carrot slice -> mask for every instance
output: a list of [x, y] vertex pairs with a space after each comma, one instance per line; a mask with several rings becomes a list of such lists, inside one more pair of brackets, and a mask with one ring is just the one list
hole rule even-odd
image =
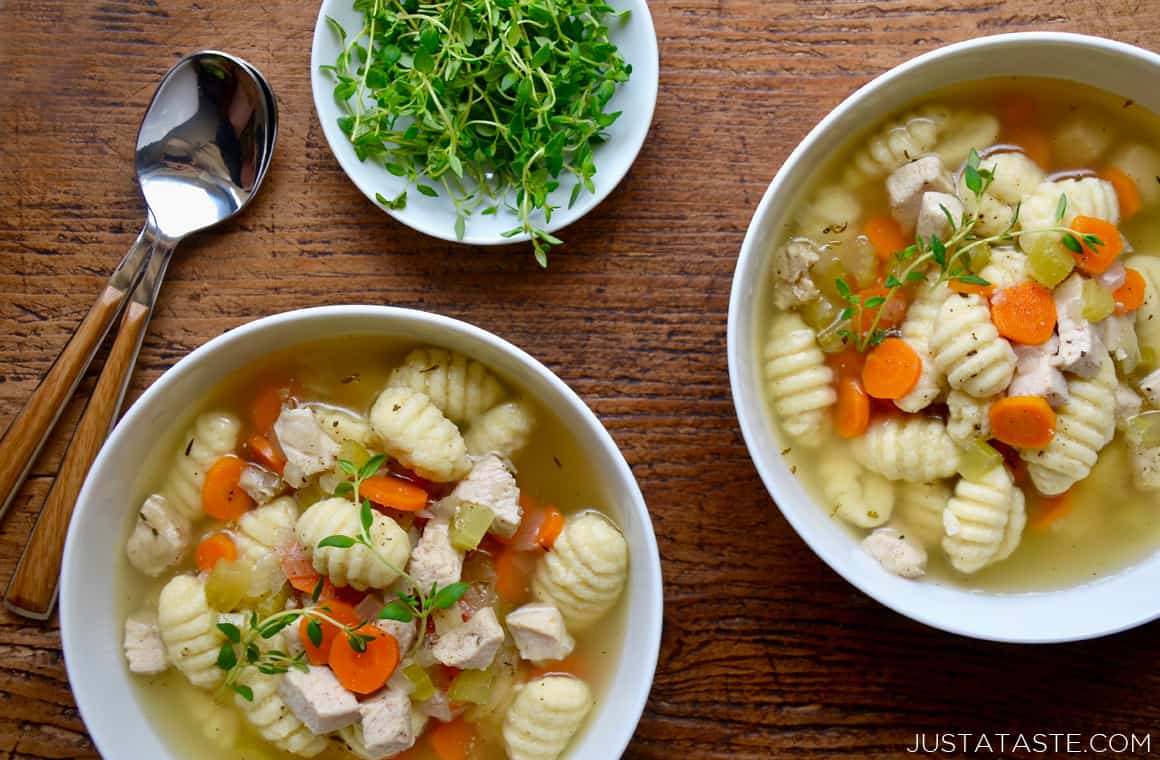
[[1072, 508], [1071, 490], [1055, 496], [1041, 496], [1034, 502], [1033, 515], [1030, 521], [1030, 527], [1035, 530], [1043, 530], [1069, 514]]
[[1054, 332], [1057, 320], [1057, 314], [1051, 291], [1033, 281], [1026, 281], [997, 292], [991, 303], [991, 319], [1000, 335], [1018, 343], [1029, 345], [1039, 345], [1050, 339]]
[[584, 679], [589, 675], [589, 666], [579, 653], [574, 652], [563, 660], [539, 663], [530, 673], [530, 679], [534, 680], [549, 674], [558, 674], [565, 673]]
[[288, 394], [285, 385], [275, 384], [266, 387], [259, 391], [251, 404], [250, 411], [251, 422], [254, 428], [259, 434], [268, 435], [271, 431], [282, 410], [283, 404]]
[[436, 726], [428, 735], [428, 742], [440, 760], [467, 760], [472, 754], [476, 741], [476, 728], [461, 717], [447, 723], [442, 723]]
[[537, 536], [537, 542], [544, 550], [550, 550], [565, 526], [565, 518], [563, 514], [554, 507], [548, 507], [548, 513], [540, 526]]
[[851, 346], [840, 352], [826, 355], [827, 363], [839, 379], [847, 377], [860, 377], [864, 359], [863, 354]]
[[994, 285], [982, 285], [974, 283], [963, 282], [957, 279], [952, 279], [948, 281], [948, 286], [952, 291], [966, 295], [977, 294], [989, 299], [994, 295], [995, 289]]
[[358, 628], [355, 633], [364, 637], [365, 648], [360, 651], [352, 647], [352, 640], [346, 635], [337, 635], [330, 644], [328, 663], [341, 684], [351, 692], [362, 695], [370, 694], [381, 688], [396, 670], [400, 660], [400, 652], [397, 640], [375, 625], [368, 623]]
[[231, 561], [237, 559], [237, 550], [236, 545], [227, 533], [217, 532], [199, 542], [196, 551], [196, 566], [200, 572], [210, 572], [219, 561], [224, 560]]
[[1057, 416], [1045, 399], [1034, 396], [1012, 396], [997, 400], [992, 404], [989, 414], [993, 437], [1002, 442], [1018, 448], [1044, 448], [1053, 440]]
[[[327, 620], [320, 620], [304, 615], [299, 622], [298, 631], [300, 641], [311, 663], [315, 665], [323, 665], [327, 664], [332, 643], [342, 632], [340, 628]], [[353, 606], [334, 599], [320, 602], [321, 612], [346, 626], [356, 626], [362, 622]], [[316, 646], [309, 636], [312, 621], [316, 622], [321, 634], [320, 643]]]
[[217, 460], [206, 472], [202, 490], [202, 504], [204, 512], [211, 517], [219, 520], [228, 521], [237, 519], [254, 506], [254, 502], [247, 493], [240, 488], [239, 482], [245, 463], [234, 455], [227, 455]]
[[535, 553], [517, 551], [509, 547], [500, 552], [495, 558], [496, 590], [501, 599], [510, 604], [516, 605], [524, 601], [530, 593], [530, 580], [537, 556]]
[[286, 462], [286, 458], [278, 448], [265, 436], [258, 434], [254, 434], [247, 439], [246, 446], [260, 464], [279, 474], [283, 473]]
[[[896, 291], [893, 296], [883, 303], [877, 306], [861, 308], [858, 324], [859, 332], [865, 333], [871, 330], [880, 310], [882, 313], [881, 318], [877, 318], [877, 327], [884, 329], [900, 325], [905, 317], [908, 306], [907, 300], [902, 291]], [[875, 298], [888, 298], [890, 291], [886, 287], [864, 289], [858, 293], [863, 305]]]
[[1116, 167], [1108, 167], [1099, 173], [1099, 177], [1109, 182], [1115, 190], [1121, 214], [1121, 218], [1125, 220], [1133, 216], [1139, 211], [1142, 204], [1139, 192], [1135, 182], [1123, 171]]
[[280, 560], [281, 568], [291, 586], [302, 593], [312, 594], [321, 577], [314, 567], [311, 559], [302, 546], [295, 542], [291, 542], [282, 549]]
[[921, 358], [906, 342], [898, 338], [888, 338], [872, 350], [867, 357], [862, 376], [862, 384], [867, 394], [880, 399], [899, 399], [911, 391], [918, 382], [922, 368]]
[[865, 432], [870, 420], [870, 400], [859, 379], [855, 377], [843, 377], [838, 381], [837, 392], [837, 402], [834, 413], [836, 430], [840, 436], [847, 439], [856, 437]]
[[1113, 296], [1116, 303], [1115, 313], [1124, 314], [1139, 309], [1145, 300], [1147, 284], [1145, 280], [1139, 271], [1126, 267], [1124, 284], [1113, 292]]
[[899, 223], [891, 216], [884, 215], [869, 218], [863, 226], [863, 230], [870, 242], [878, 259], [885, 261], [892, 259], [893, 255], [907, 247], [907, 243]]
[[359, 491], [361, 496], [370, 500], [375, 503], [401, 511], [412, 512], [420, 511], [426, 507], [428, 500], [428, 494], [426, 490], [402, 479], [391, 476], [372, 476], [362, 482]]
[[1005, 131], [1002, 141], [1013, 144], [1021, 148], [1023, 152], [1041, 168], [1048, 170], [1051, 156], [1051, 148], [1049, 139], [1042, 131], [1033, 126], [1020, 126], [1011, 128]]
[[999, 109], [1000, 116], [1003, 126], [1008, 130], [1023, 128], [1034, 124], [1039, 111], [1037, 100], [1023, 92], [1018, 93], [1011, 93], [1003, 97]]
[[[1080, 253], [1072, 252], [1078, 267], [1082, 272], [1089, 274], [1100, 274], [1108, 270], [1123, 250], [1123, 239], [1114, 224], [1098, 218], [1080, 215], [1074, 218], [1069, 227], [1078, 234], [1074, 239], [1079, 242], [1082, 249]], [[1092, 235], [1099, 240], [1099, 244], [1093, 245], [1083, 238], [1088, 235]]]

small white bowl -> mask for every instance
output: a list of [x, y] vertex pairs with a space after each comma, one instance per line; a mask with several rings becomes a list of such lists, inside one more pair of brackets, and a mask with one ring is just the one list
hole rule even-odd
[[733, 397], [746, 443], [763, 482], [788, 521], [819, 557], [856, 587], [897, 612], [931, 626], [970, 637], [1011, 642], [1058, 642], [1085, 639], [1121, 631], [1160, 617], [1160, 597], [1155, 588], [1160, 572], [1160, 551], [1133, 567], [1095, 582], [1064, 590], [1025, 594], [982, 593], [929, 582], [908, 581], [888, 574], [861, 550], [857, 542], [818, 505], [790, 472], [780, 452], [784, 448], [764, 401], [758, 333], [762, 306], [756, 299], [772, 247], [781, 237], [799, 187], [807, 184], [816, 168], [845, 146], [847, 139], [934, 90], [961, 82], [1014, 75], [1059, 78], [1105, 89], [1160, 114], [1160, 55], [1139, 48], [1095, 37], [1061, 33], [1022, 33], [986, 37], [941, 48], [898, 66], [859, 89], [818, 124], [785, 161], [760, 202], [743, 243], [732, 286], [728, 328], [728, 357]]
[[[334, 81], [319, 67], [334, 64], [341, 50], [337, 36], [326, 21], [327, 15], [340, 23], [349, 35], [363, 26], [363, 15], [354, 10], [352, 0], [323, 0], [314, 32], [311, 60], [311, 79], [314, 102], [327, 140], [341, 167], [366, 197], [401, 223], [425, 234], [453, 242], [478, 245], [498, 245], [528, 241], [527, 233], [505, 238], [501, 234], [517, 226], [517, 216], [501, 208], [496, 215], [481, 216], [478, 212], [467, 220], [464, 238], [458, 239], [455, 232], [456, 213], [451, 201], [442, 190], [439, 198], [426, 197], [373, 161], [360, 161], [336, 121], [343, 115], [333, 97]], [[545, 229], [551, 234], [574, 222], [596, 207], [624, 178], [643, 145], [654, 114], [659, 80], [659, 51], [653, 22], [646, 0], [611, 0], [610, 6], [631, 11], [628, 21], [609, 20], [610, 36], [633, 69], [629, 81], [621, 85], [607, 107], [608, 113], [623, 111], [621, 116], [607, 131], [609, 140], [593, 149], [597, 172], [592, 179], [596, 193], [583, 191], [573, 208], [567, 208], [573, 185], [569, 175], [561, 174], [561, 186], [548, 197], [551, 204], [558, 207]], [[406, 189], [408, 193], [406, 208], [398, 211], [385, 208], [376, 201], [376, 193], [391, 199]]]
[[578, 437], [578, 445], [593, 458], [594, 471], [604, 474], [610, 509], [627, 538], [631, 554], [624, 642], [614, 669], [615, 677], [569, 758], [619, 758], [632, 736], [649, 694], [659, 653], [663, 593], [659, 554], [646, 504], [631, 471], [611, 436], [581, 399], [543, 364], [499, 337], [464, 322], [414, 310], [372, 306], [334, 306], [295, 311], [265, 318], [232, 330], [192, 352], [154, 383], [120, 421], [93, 465], [77, 504], [65, 547], [60, 594], [61, 634], [69, 680], [84, 722], [103, 758], [173, 759], [167, 743], [146, 719], [121, 651], [123, 621], [119, 575], [129, 513], [139, 507], [144, 484], [141, 464], [151, 460], [152, 449], [174, 424], [185, 419], [207, 391], [238, 370], [271, 353], [305, 342], [343, 334], [395, 337], [447, 347], [483, 361], [553, 413]]

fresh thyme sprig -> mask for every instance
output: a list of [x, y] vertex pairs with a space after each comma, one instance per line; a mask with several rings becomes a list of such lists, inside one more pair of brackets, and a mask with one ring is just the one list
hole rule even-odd
[[[502, 208], [512, 211], [519, 223], [503, 236], [529, 235], [539, 265], [546, 266], [548, 249], [563, 242], [546, 231], [556, 207], [548, 199], [567, 174], [575, 179], [568, 206], [574, 205], [583, 191], [595, 192], [593, 147], [607, 140], [606, 131], [621, 114], [606, 109], [619, 84], [628, 80], [632, 70], [610, 38], [608, 20], [627, 17], [601, 0], [354, 0], [354, 8], [363, 14], [363, 27], [350, 37], [339, 23], [327, 17], [343, 48], [334, 65], [321, 67], [335, 78], [334, 97], [346, 114], [338, 121], [360, 160], [373, 159], [425, 196], [448, 195], [456, 210], [455, 233], [462, 240], [472, 214], [494, 215]], [[406, 207], [407, 191], [392, 199], [376, 194], [379, 203], [396, 210]]]
[[[981, 237], [975, 234], [983, 197], [994, 181], [994, 171], [982, 166], [980, 154], [972, 147], [963, 171], [964, 184], [974, 197], [976, 211], [963, 213], [957, 221], [945, 206], [940, 207], [952, 231], [945, 242], [936, 235], [925, 238], [918, 236], [913, 244], [893, 254], [894, 265], [884, 281], [886, 294], [863, 298], [842, 277], [835, 280], [836, 291], [846, 304], [834, 324], [824, 330], [823, 334], [833, 331], [861, 353], [877, 345], [889, 334], [880, 327], [887, 306], [902, 288], [928, 279], [932, 263], [937, 269], [937, 275], [929, 284], [934, 288], [952, 281], [987, 288], [991, 283], [970, 271], [964, 264], [974, 250], [990, 245], [1015, 241], [1024, 234], [1061, 233], [1063, 245], [1075, 254], [1082, 254], [1085, 245], [1093, 249], [1105, 243], [1095, 234], [1081, 234], [1061, 225], [1067, 213], [1067, 195], [1061, 193], [1056, 209], [1054, 226], [1016, 230], [1020, 220], [1021, 204], [1016, 204], [1009, 222], [1001, 233]], [[867, 320], [867, 311], [874, 311], [868, 329], [861, 329]]]

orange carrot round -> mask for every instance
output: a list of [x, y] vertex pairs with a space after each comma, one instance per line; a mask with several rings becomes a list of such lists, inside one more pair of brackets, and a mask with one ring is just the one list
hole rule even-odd
[[588, 664], [578, 652], [574, 652], [563, 660], [543, 662], [538, 662], [529, 675], [529, 679], [534, 680], [550, 674], [568, 674], [583, 679], [590, 675]]
[[891, 260], [894, 254], [906, 248], [907, 244], [899, 224], [893, 217], [884, 215], [870, 218], [864, 223], [863, 230], [873, 247], [876, 255], [881, 261]]
[[1052, 440], [1055, 433], [1056, 415], [1045, 399], [1034, 396], [1012, 396], [997, 400], [991, 406], [989, 414], [993, 438], [1017, 448], [1045, 448]]
[[1113, 296], [1116, 303], [1115, 313], [1124, 314], [1139, 309], [1146, 297], [1146, 281], [1139, 271], [1126, 267], [1124, 284], [1113, 292]]
[[259, 391], [251, 404], [250, 410], [251, 422], [255, 430], [262, 435], [267, 435], [272, 431], [274, 424], [280, 415], [286, 395], [286, 388], [281, 385], [270, 385]]
[[[340, 628], [327, 620], [323, 620], [304, 615], [299, 622], [299, 638], [310, 662], [315, 665], [323, 665], [327, 664], [332, 643], [342, 632]], [[340, 601], [332, 599], [321, 602], [321, 612], [329, 617], [346, 626], [356, 626], [362, 622], [353, 606]], [[320, 643], [316, 647], [309, 634], [313, 620], [321, 633]]]
[[834, 413], [836, 430], [840, 436], [847, 439], [856, 437], [862, 434], [868, 426], [870, 417], [870, 400], [859, 379], [855, 377], [844, 377], [838, 380], [837, 393], [837, 402]]
[[537, 542], [544, 550], [550, 550], [565, 526], [565, 517], [559, 510], [554, 507], [548, 507], [548, 513], [540, 526], [537, 536]]
[[1033, 530], [1043, 530], [1067, 515], [1072, 509], [1071, 490], [1054, 496], [1040, 496], [1030, 504], [1032, 515], [1029, 525]]
[[1033, 281], [1028, 281], [998, 291], [991, 302], [991, 319], [999, 333], [1010, 340], [1027, 345], [1040, 345], [1052, 337], [1057, 321], [1057, 314], [1051, 291]]
[[202, 501], [203, 511], [209, 516], [222, 521], [234, 520], [240, 517], [254, 506], [254, 502], [247, 493], [240, 488], [239, 481], [245, 466], [243, 461], [231, 454], [217, 460], [206, 472], [202, 490]]
[[362, 652], [353, 648], [347, 635], [337, 635], [330, 645], [328, 663], [341, 684], [351, 692], [362, 695], [370, 694], [381, 688], [393, 674], [400, 661], [398, 641], [374, 624], [366, 624], [356, 630], [357, 635], [369, 637]]
[[1021, 148], [1025, 155], [1032, 160], [1041, 168], [1048, 169], [1050, 164], [1051, 152], [1050, 142], [1044, 133], [1033, 126], [1017, 126], [1003, 132], [1002, 141], [1013, 144]]
[[259, 434], [254, 434], [247, 439], [246, 446], [260, 464], [279, 474], [283, 473], [286, 462], [285, 455], [266, 437]]
[[[1072, 252], [1080, 270], [1088, 275], [1100, 274], [1108, 270], [1123, 250], [1123, 240], [1115, 225], [1101, 219], [1085, 216], [1076, 216], [1069, 227], [1079, 235], [1075, 236], [1082, 249], [1081, 253]], [[1101, 242], [1094, 246], [1082, 238], [1086, 235], [1093, 235]]]
[[1009, 130], [1023, 127], [1033, 124], [1038, 116], [1039, 108], [1037, 101], [1031, 96], [1023, 92], [1009, 94], [1003, 97], [999, 110], [1003, 127]]
[[1122, 219], [1126, 220], [1136, 214], [1142, 205], [1139, 191], [1134, 180], [1118, 167], [1108, 167], [1099, 173], [1099, 177], [1109, 182], [1114, 188], [1117, 198]]
[[461, 717], [450, 722], [438, 724], [428, 735], [428, 742], [439, 760], [466, 760], [472, 755], [476, 742], [476, 727]]
[[388, 476], [372, 476], [362, 482], [359, 491], [361, 496], [370, 500], [375, 503], [401, 511], [416, 512], [425, 508], [428, 501], [428, 492], [420, 487], [402, 479], [387, 475]]
[[918, 382], [922, 368], [921, 358], [906, 342], [898, 338], [888, 338], [872, 350], [867, 357], [862, 375], [862, 383], [866, 393], [873, 397], [881, 399], [899, 399], [911, 391]]
[[302, 547], [294, 541], [282, 549], [280, 561], [281, 568], [292, 587], [303, 593], [310, 594], [316, 587], [321, 576], [314, 568], [310, 557]]
[[963, 282], [957, 279], [952, 279], [948, 281], [948, 286], [952, 291], [966, 295], [977, 294], [989, 299], [994, 295], [995, 289], [994, 285], [982, 285], [974, 283]]
[[[860, 332], [865, 333], [871, 330], [880, 311], [882, 312], [881, 318], [878, 318], [877, 327], [883, 329], [899, 326], [905, 317], [908, 306], [907, 300], [903, 292], [900, 290], [881, 305], [862, 309], [858, 321], [858, 328]], [[889, 294], [889, 288], [868, 288], [858, 292], [862, 305], [875, 298], [887, 298]]]
[[200, 572], [210, 572], [219, 561], [223, 560], [232, 561], [237, 559], [237, 549], [235, 543], [226, 533], [219, 532], [211, 535], [199, 542], [196, 551], [196, 566]]
[[531, 577], [538, 553], [522, 552], [506, 547], [495, 557], [496, 591], [501, 599], [510, 604], [517, 605], [525, 600], [530, 592]]
[[826, 355], [826, 362], [834, 372], [838, 378], [853, 377], [861, 377], [864, 355], [853, 347], [848, 347], [842, 351]]

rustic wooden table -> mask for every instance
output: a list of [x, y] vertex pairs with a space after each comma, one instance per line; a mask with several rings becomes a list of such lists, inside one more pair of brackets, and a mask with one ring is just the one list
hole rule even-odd
[[[179, 56], [207, 46], [238, 53], [262, 68], [278, 93], [282, 118], [277, 158], [260, 198], [237, 222], [183, 245], [172, 267], [142, 354], [134, 396], [190, 349], [247, 320], [293, 308], [351, 302], [404, 305], [450, 314], [494, 331], [544, 360], [590, 403], [625, 451], [651, 507], [666, 574], [666, 620], [660, 666], [650, 701], [629, 758], [905, 757], [917, 731], [1146, 731], [1160, 725], [1160, 674], [1155, 625], [1089, 644], [1031, 648], [971, 642], [912, 623], [858, 593], [818, 560], [774, 509], [747, 456], [730, 403], [724, 345], [727, 301], [734, 260], [751, 212], [779, 163], [812, 125], [854, 88], [891, 66], [936, 46], [982, 34], [1029, 29], [1076, 30], [1160, 48], [1154, 5], [1143, 2], [1077, 2], [892, 0], [875, 3], [805, 0], [653, 0], [662, 60], [660, 99], [650, 138], [628, 178], [604, 204], [572, 230], [548, 272], [538, 272], [526, 248], [468, 249], [422, 237], [380, 213], [345, 179], [325, 144], [311, 101], [307, 62], [317, 3], [149, 0], [8, 0], [0, 5], [0, 409], [0, 426], [12, 417], [87, 309], [107, 272], [131, 241], [143, 212], [131, 175], [135, 129], [157, 79]], [[95, 757], [69, 693], [56, 624], [38, 625], [0, 612], [0, 756], [26, 758]], [[8, 578], [61, 452], [59, 442], [44, 454], [0, 534], [0, 581]]]

